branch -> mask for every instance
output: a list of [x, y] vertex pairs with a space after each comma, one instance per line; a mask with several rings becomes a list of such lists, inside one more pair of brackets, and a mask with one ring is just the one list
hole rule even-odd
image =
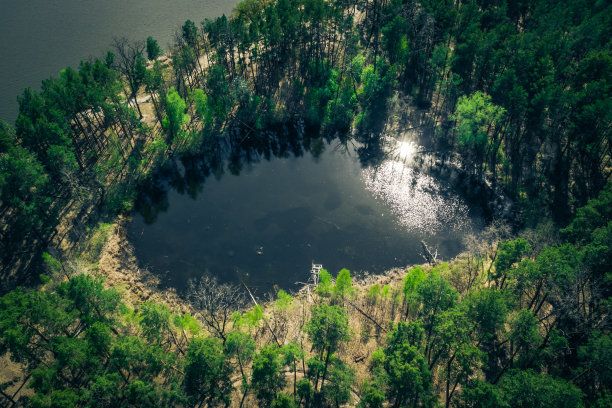
[[357, 310], [357, 311], [369, 320], [375, 324], [378, 328], [384, 332], [387, 332], [387, 329], [383, 328], [379, 323], [367, 314], [352, 302], [351, 301], [347, 299], [347, 303]]
[[[266, 325], [266, 326], [272, 334], [276, 342], [279, 347], [282, 346], [275, 333], [270, 326], [267, 320], [264, 317], [264, 321]], [[245, 288], [249, 294], [254, 304], [257, 306], [258, 304], [253, 295], [244, 282], [242, 280], [242, 283]]]

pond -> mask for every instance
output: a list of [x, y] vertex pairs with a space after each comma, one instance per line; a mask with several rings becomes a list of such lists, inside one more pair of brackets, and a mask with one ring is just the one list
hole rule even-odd
[[253, 290], [264, 293], [274, 288], [296, 289], [297, 282], [307, 281], [312, 262], [320, 263], [334, 275], [342, 268], [347, 268], [355, 274], [380, 273], [391, 268], [424, 262], [421, 240], [437, 250], [440, 259], [449, 259], [462, 251], [462, 236], [483, 229], [484, 223], [481, 209], [467, 201], [448, 181], [437, 179], [427, 172], [420, 146], [411, 140], [387, 139], [373, 146], [360, 144], [351, 140], [309, 138], [306, 132], [286, 128], [261, 134], [231, 135], [221, 139], [213, 151], [201, 156], [175, 161], [162, 170], [141, 193], [133, 219], [128, 228], [128, 236], [142, 265], [160, 277], [164, 286], [172, 286], [183, 292], [188, 281], [208, 272], [223, 281], [238, 283], [243, 281]]

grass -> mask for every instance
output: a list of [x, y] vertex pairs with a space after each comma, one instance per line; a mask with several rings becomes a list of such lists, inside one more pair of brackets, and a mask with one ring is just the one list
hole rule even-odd
[[93, 230], [82, 254], [82, 259], [93, 264], [97, 263], [101, 254], [103, 248], [109, 236], [109, 234], [113, 225], [112, 223], [108, 223], [100, 222], [97, 227]]

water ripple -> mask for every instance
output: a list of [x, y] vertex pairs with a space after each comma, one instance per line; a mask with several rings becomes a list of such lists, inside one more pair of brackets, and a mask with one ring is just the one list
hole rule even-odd
[[378, 199], [384, 200], [391, 208], [394, 215], [398, 218], [399, 224], [408, 229], [433, 234], [442, 230], [462, 231], [471, 228], [471, 223], [468, 214], [469, 208], [465, 200], [449, 190], [438, 181], [429, 175], [416, 171], [402, 162], [394, 160], [389, 160], [376, 167], [364, 169], [362, 175], [366, 188]]

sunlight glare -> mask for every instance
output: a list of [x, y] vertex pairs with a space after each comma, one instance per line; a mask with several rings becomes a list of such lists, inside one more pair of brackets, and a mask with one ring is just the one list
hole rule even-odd
[[416, 144], [411, 141], [405, 141], [403, 142], [399, 142], [398, 151], [399, 159], [403, 161], [408, 160], [406, 159], [411, 159], [416, 152], [416, 148], [417, 148]]

